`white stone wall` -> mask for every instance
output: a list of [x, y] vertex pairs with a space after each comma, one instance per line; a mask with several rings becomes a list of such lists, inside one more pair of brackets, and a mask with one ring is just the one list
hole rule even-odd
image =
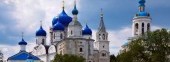
[[68, 26], [68, 31], [67, 32], [68, 36], [66, 37], [71, 37], [75, 38], [78, 37], [82, 37], [82, 27], [80, 26]]
[[[147, 25], [149, 23], [150, 24], [151, 21], [151, 18], [148, 17], [136, 17], [133, 19], [133, 24], [132, 24], [132, 35], [133, 35], [133, 37], [136, 37], [142, 34], [142, 23], [144, 23], [144, 32], [146, 32], [149, 31], [147, 30]], [[138, 23], [138, 30], [135, 28], [135, 24]], [[151, 26], [151, 25], [150, 25]], [[135, 35], [136, 34], [136, 35]]]
[[[53, 39], [53, 42], [61, 41], [64, 37], [64, 31], [55, 31], [53, 34], [53, 38], [54, 36], [56, 37], [54, 38]], [[62, 39], [61, 37], [62, 35]]]
[[44, 38], [44, 43], [45, 45], [46, 43], [46, 37], [44, 36], [37, 36], [36, 39], [36, 43], [37, 45], [41, 45], [43, 42], [42, 42]]

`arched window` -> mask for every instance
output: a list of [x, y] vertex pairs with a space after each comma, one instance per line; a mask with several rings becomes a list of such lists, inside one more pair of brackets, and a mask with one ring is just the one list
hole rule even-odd
[[71, 29], [71, 31], [71, 36], [73, 33]]
[[105, 39], [105, 35], [104, 33], [102, 38], [103, 38], [104, 41]]
[[105, 57], [106, 57], [106, 53], [102, 53], [102, 56]]
[[101, 35], [99, 33], [99, 41], [101, 39]]
[[144, 33], [144, 23], [142, 23], [142, 36]]
[[83, 49], [81, 48], [78, 50], [81, 52], [83, 52]]
[[43, 38], [42, 40], [42, 44], [45, 44], [45, 40]]
[[150, 23], [148, 23], [147, 26], [147, 31], [150, 31]]
[[54, 40], [55, 38], [55, 32], [54, 34]]
[[60, 39], [63, 39], [63, 36], [61, 32], [60, 37]]
[[135, 25], [135, 35], [136, 35], [138, 31], [139, 25], [137, 22]]

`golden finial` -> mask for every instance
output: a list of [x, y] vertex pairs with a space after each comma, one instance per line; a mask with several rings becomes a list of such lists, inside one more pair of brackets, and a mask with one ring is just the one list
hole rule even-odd
[[40, 20], [40, 26], [42, 26], [42, 20]]
[[21, 35], [22, 39], [24, 36], [24, 32], [22, 32]]

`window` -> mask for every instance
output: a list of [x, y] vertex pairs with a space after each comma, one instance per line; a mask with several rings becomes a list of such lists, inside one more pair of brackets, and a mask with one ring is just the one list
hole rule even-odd
[[138, 29], [139, 27], [137, 22], [135, 25], [135, 35], [137, 35]]
[[148, 23], [147, 26], [147, 31], [150, 31], [150, 23]]
[[42, 40], [42, 44], [45, 44], [45, 40], [43, 38]]
[[102, 53], [102, 56], [105, 57], [106, 57], [106, 53]]
[[55, 38], [55, 32], [54, 34], [54, 40]]
[[61, 32], [60, 37], [60, 39], [63, 39], [63, 36]]
[[79, 51], [82, 52], [83, 52], [83, 49], [81, 47]]
[[142, 36], [144, 33], [144, 23], [142, 23]]
[[105, 34], [103, 34], [103, 40], [105, 40]]
[[71, 36], [73, 33], [71, 29], [71, 31]]
[[101, 39], [101, 35], [99, 33], [99, 41]]

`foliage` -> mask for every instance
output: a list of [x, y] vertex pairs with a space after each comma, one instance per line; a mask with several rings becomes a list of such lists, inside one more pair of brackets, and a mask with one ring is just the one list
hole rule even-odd
[[170, 32], [169, 32], [165, 29], [160, 29], [162, 30], [157, 30], [152, 32], [148, 32], [144, 35], [139, 37], [136, 39], [134, 39], [130, 42], [129, 43], [127, 47], [128, 47], [128, 51], [123, 52], [118, 55], [117, 58], [118, 62], [169, 62], [166, 60], [168, 60], [167, 56], [170, 55], [170, 45], [169, 47], [170, 39]]
[[110, 62], [116, 62], [116, 57], [114, 55], [110, 55]]
[[55, 58], [53, 62], [85, 62], [85, 59], [81, 56], [72, 55], [66, 54], [62, 55], [60, 54], [56, 54]]

